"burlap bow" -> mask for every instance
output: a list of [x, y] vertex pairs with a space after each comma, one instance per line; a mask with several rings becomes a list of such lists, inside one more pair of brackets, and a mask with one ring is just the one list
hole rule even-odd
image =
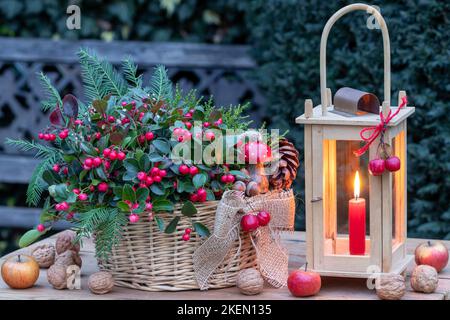
[[270, 213], [271, 220], [268, 226], [260, 227], [251, 235], [252, 242], [256, 252], [260, 272], [267, 282], [276, 287], [281, 287], [286, 284], [288, 275], [288, 251], [281, 244], [279, 234], [280, 230], [293, 230], [295, 211], [295, 202], [293, 190], [278, 192], [272, 192], [249, 198], [245, 197], [242, 192], [230, 191], [225, 192], [217, 208], [213, 233], [194, 253], [193, 258], [195, 277], [201, 290], [208, 289], [208, 280], [214, 272], [223, 262], [235, 242], [240, 236], [240, 221], [244, 214], [266, 211]]

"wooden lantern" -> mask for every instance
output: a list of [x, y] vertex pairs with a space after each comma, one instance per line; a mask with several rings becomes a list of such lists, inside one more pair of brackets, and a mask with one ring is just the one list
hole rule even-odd
[[[375, 16], [382, 31], [384, 51], [384, 100], [380, 109], [386, 115], [390, 109], [390, 49], [389, 36], [385, 21], [379, 12], [371, 6], [363, 4], [352, 4], [341, 9], [330, 18], [323, 30], [320, 51], [320, 76], [321, 104], [314, 108], [311, 99], [305, 101], [305, 113], [296, 119], [296, 123], [304, 124], [305, 144], [305, 190], [307, 257], [308, 267], [326, 276], [367, 277], [374, 272], [391, 272], [400, 274], [405, 270], [412, 257], [406, 254], [407, 184], [406, 162], [407, 134], [407, 118], [414, 113], [414, 107], [404, 107], [389, 123], [384, 135], [384, 141], [391, 145], [393, 154], [401, 158], [401, 169], [395, 172], [385, 172], [380, 176], [371, 176], [368, 171], [368, 160], [376, 158], [379, 138], [370, 145], [369, 151], [359, 158], [352, 153], [363, 144], [360, 133], [363, 128], [380, 124], [380, 114], [362, 113], [355, 115], [345, 115], [334, 111], [331, 96], [331, 90], [326, 87], [326, 45], [329, 32], [335, 22], [344, 15], [354, 10], [363, 10]], [[358, 254], [350, 253], [349, 214], [350, 199], [354, 198], [356, 174], [358, 170], [360, 185], [360, 195], [356, 198], [365, 200], [365, 220], [361, 221], [363, 252]], [[403, 91], [399, 91], [399, 100], [407, 94]], [[356, 223], [352, 221], [354, 229]]]

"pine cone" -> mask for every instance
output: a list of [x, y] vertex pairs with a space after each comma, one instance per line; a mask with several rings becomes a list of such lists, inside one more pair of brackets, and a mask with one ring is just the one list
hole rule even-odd
[[275, 173], [270, 177], [270, 181], [271, 188], [276, 190], [283, 189], [289, 189], [296, 177], [299, 164], [299, 154], [292, 143], [285, 138], [279, 139], [279, 164], [277, 169]]

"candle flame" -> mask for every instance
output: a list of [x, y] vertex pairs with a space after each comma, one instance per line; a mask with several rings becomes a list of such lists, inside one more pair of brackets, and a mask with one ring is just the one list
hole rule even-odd
[[354, 182], [354, 196], [357, 200], [359, 198], [360, 194], [360, 182], [359, 173], [360, 172], [356, 171]]

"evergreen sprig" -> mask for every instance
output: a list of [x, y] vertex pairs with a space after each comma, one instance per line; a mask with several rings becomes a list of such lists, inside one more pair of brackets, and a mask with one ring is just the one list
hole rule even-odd
[[96, 241], [96, 253], [99, 258], [106, 258], [114, 246], [116, 246], [120, 239], [121, 239], [123, 227], [129, 222], [125, 215], [115, 208], [100, 207], [80, 214], [79, 220], [77, 224], [78, 234], [77, 233], [78, 240], [84, 237], [88, 237], [95, 233]]
[[137, 74], [137, 70], [138, 68], [131, 58], [132, 57], [128, 57], [124, 59], [122, 64], [123, 70], [125, 77], [133, 86], [137, 88], [141, 88], [142, 86], [142, 74], [140, 75]]
[[153, 96], [158, 102], [163, 100], [168, 101], [172, 100], [173, 92], [173, 86], [168, 76], [168, 73], [165, 67], [161, 65], [155, 66], [154, 72], [151, 79], [151, 86], [150, 91]]
[[[88, 49], [81, 49], [78, 53], [79, 60], [82, 65], [84, 64], [86, 69], [89, 69], [88, 73], [93, 79], [95, 85], [101, 83], [101, 86], [95, 88], [105, 90], [101, 92], [107, 92], [107, 94], [111, 94], [116, 95], [120, 97], [126, 94], [127, 88], [125, 81], [119, 73], [114, 68], [110, 63], [105, 60], [101, 59], [92, 51]], [[92, 86], [91, 89], [95, 89]], [[91, 85], [93, 84], [91, 81]]]
[[45, 91], [46, 100], [42, 102], [42, 110], [45, 111], [49, 111], [47, 110], [53, 111], [58, 105], [62, 107], [62, 100], [57, 90], [52, 84], [50, 80], [43, 72], [38, 72], [40, 73], [37, 73], [39, 79]]

